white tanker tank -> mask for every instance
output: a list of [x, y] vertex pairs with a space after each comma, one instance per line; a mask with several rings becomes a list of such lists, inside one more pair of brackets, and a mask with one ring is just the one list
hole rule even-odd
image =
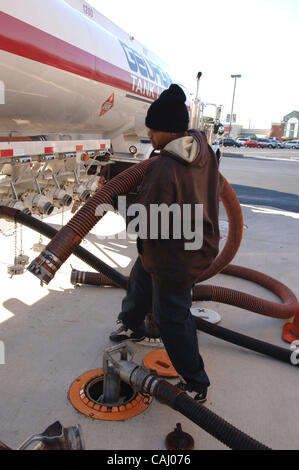
[[[69, 206], [72, 199], [74, 212], [103, 182], [128, 166], [149, 157], [152, 150], [145, 125], [145, 118], [149, 105], [174, 81], [170, 76], [165, 63], [131, 36], [82, 0], [0, 0], [0, 205], [19, 205], [36, 214], [49, 214], [49, 209]], [[187, 97], [187, 105], [192, 104], [187, 90], [183, 87]]]
[[148, 142], [144, 119], [149, 106], [172, 81], [165, 64], [159, 58], [122, 30], [82, 0], [0, 0], [0, 80], [4, 86], [5, 104], [0, 105], [0, 136], [30, 136], [43, 135], [47, 140], [99, 138], [111, 140], [115, 152], [128, 153], [129, 144]]

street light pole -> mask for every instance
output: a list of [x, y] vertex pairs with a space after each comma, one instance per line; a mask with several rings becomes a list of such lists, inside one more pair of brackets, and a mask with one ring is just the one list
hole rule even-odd
[[239, 74], [236, 75], [231, 75], [231, 78], [234, 78], [234, 89], [232, 103], [232, 107], [230, 117], [229, 138], [230, 137], [231, 137], [232, 124], [232, 120], [234, 104], [235, 97], [236, 83], [237, 78], [241, 78], [241, 75]]
[[200, 109], [199, 88], [199, 84], [202, 73], [198, 71], [197, 78], [197, 89], [195, 97], [193, 101], [192, 110], [191, 108], [190, 124], [190, 128], [194, 129], [200, 127], [200, 118], [201, 120], [200, 113]]

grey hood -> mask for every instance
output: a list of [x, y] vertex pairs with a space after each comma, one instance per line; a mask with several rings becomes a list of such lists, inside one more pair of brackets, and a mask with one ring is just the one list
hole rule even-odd
[[164, 147], [164, 150], [177, 158], [179, 157], [181, 159], [185, 162], [189, 164], [193, 163], [197, 158], [199, 154], [200, 150], [200, 144], [198, 140], [193, 136], [189, 135], [184, 137], [179, 138], [172, 141]]

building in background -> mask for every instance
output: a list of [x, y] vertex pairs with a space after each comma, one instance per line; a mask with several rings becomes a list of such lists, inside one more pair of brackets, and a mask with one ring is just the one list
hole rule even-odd
[[229, 137], [229, 133], [232, 138], [272, 138], [280, 140], [282, 139], [285, 140], [299, 139], [299, 111], [293, 111], [285, 116], [284, 115], [283, 121], [279, 123], [272, 123], [271, 128], [267, 129], [255, 128], [246, 128], [236, 123], [236, 115], [233, 115], [233, 120], [231, 128], [227, 122], [230, 118], [230, 115], [227, 115], [224, 126], [224, 132], [223, 137]]
[[264, 138], [269, 136], [270, 130], [270, 129], [251, 128], [245, 128], [243, 127], [241, 131], [241, 133], [240, 137], [247, 137], [254, 136], [258, 138]]
[[283, 122], [279, 123], [272, 123], [272, 124], [269, 136], [271, 138], [275, 138], [279, 140], [283, 137], [284, 133], [285, 123]]
[[242, 129], [242, 126], [237, 124], [232, 124], [231, 128], [231, 130], [229, 125], [225, 125], [224, 128], [224, 137], [228, 137], [229, 135], [233, 138], [235, 138], [237, 136], [238, 136]]
[[294, 139], [299, 138], [299, 111], [292, 111], [292, 112], [283, 117], [284, 125], [284, 129], [283, 136], [290, 139]]

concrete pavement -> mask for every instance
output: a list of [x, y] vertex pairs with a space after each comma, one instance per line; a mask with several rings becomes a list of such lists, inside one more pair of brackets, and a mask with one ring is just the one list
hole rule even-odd
[[[124, 293], [121, 289], [86, 286], [75, 287], [70, 284], [71, 265], [78, 270], [92, 270], [73, 256], [63, 265], [50, 285], [41, 287], [37, 279], [29, 273], [9, 279], [6, 266], [13, 261], [14, 239], [0, 234], [1, 251], [0, 268], [1, 283], [0, 338], [5, 346], [5, 364], [0, 366], [1, 393], [0, 398], [0, 440], [14, 448], [30, 434], [39, 433], [54, 421], [60, 420], [66, 427], [81, 423], [87, 449], [104, 450], [132, 449], [165, 450], [165, 437], [180, 421], [184, 430], [192, 435], [195, 441], [195, 450], [215, 450], [226, 449], [223, 445], [186, 418], [155, 400], [142, 415], [123, 422], [97, 421], [78, 413], [68, 401], [68, 391], [72, 382], [84, 372], [101, 367], [103, 350], [110, 344], [109, 334], [115, 323]], [[299, 388], [297, 384], [298, 368], [233, 345], [199, 332], [199, 345], [211, 382], [206, 406], [238, 428], [274, 449], [299, 449], [299, 418]], [[298, 211], [265, 205], [261, 197], [242, 205], [245, 227], [243, 241], [234, 263], [264, 272], [286, 284], [299, 297], [299, 248], [298, 243], [299, 221]], [[136, 256], [135, 242], [131, 240], [99, 239], [99, 235], [117, 234], [124, 230], [124, 221], [114, 214], [108, 214], [87, 237], [83, 246], [122, 273], [128, 275]], [[203, 305], [222, 314], [222, 326], [288, 349], [291, 347], [281, 339], [284, 321], [263, 316], [224, 304], [204, 301]], [[236, 159], [222, 158], [221, 170], [232, 184], [248, 187], [248, 195], [253, 194], [250, 188], [253, 184], [261, 190], [286, 192], [286, 187], [293, 188], [292, 171], [283, 172], [279, 182], [272, 164], [267, 167], [267, 185], [263, 184], [257, 161], [247, 162], [247, 172], [242, 166], [235, 167]], [[244, 280], [219, 275], [205, 283], [227, 286], [271, 300], [279, 301], [271, 292]], [[32, 259], [37, 255], [30, 249], [40, 236], [24, 228], [24, 251]], [[144, 357], [152, 348], [134, 344], [136, 362], [141, 363]], [[58, 228], [62, 218], [58, 215], [47, 220]], [[226, 214], [221, 206], [220, 220], [226, 222]], [[222, 246], [226, 236], [225, 224], [222, 225]], [[289, 194], [297, 195], [290, 189]]]

